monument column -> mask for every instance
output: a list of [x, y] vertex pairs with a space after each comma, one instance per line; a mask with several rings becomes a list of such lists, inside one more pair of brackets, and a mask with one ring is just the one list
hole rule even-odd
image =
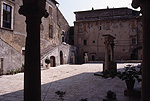
[[105, 66], [103, 71], [110, 69], [109, 68], [109, 46], [108, 39], [105, 38], [105, 65], [103, 66]]
[[105, 41], [104, 40], [105, 47], [105, 61], [103, 69], [103, 71], [110, 70], [112, 69], [116, 71], [116, 63], [114, 61], [114, 50], [113, 52], [114, 48], [113, 50], [114, 46], [114, 39], [116, 38], [108, 34], [104, 35], [103, 34]]
[[142, 69], [142, 101], [150, 101], [150, 78], [149, 80], [150, 76], [150, 1], [148, 0], [134, 0], [132, 1], [132, 5], [135, 9], [136, 8], [140, 7], [141, 9], [142, 14], [143, 26], [142, 24], [143, 28], [143, 54]]
[[46, 13], [45, 7], [46, 1], [44, 0], [23, 0], [23, 6], [20, 7], [19, 12], [21, 14], [25, 16], [26, 18], [26, 30], [27, 34], [25, 50], [25, 58], [24, 83], [24, 101], [41, 101], [41, 75], [40, 58], [40, 29], [41, 19]]

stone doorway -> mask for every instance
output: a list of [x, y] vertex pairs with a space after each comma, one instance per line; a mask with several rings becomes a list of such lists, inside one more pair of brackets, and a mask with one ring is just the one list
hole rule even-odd
[[0, 75], [4, 74], [3, 73], [3, 58], [0, 58]]
[[63, 53], [64, 52], [60, 51], [60, 65], [63, 64]]
[[52, 56], [50, 58], [50, 65], [51, 67], [55, 67], [56, 66], [55, 62], [55, 58], [56, 57]]
[[95, 61], [95, 57], [96, 56], [92, 55], [92, 61]]

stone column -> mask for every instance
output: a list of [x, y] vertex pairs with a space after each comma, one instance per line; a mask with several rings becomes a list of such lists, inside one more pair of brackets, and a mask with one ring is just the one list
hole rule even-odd
[[40, 70], [41, 72], [40, 65], [40, 28], [41, 18], [37, 16], [33, 17], [26, 17], [27, 30], [26, 47], [25, 60], [25, 64], [24, 81], [24, 101], [40, 101], [41, 97], [41, 75]]
[[142, 73], [143, 71], [142, 76], [142, 101], [150, 101], [150, 1], [149, 1], [147, 2], [146, 2], [141, 5], [143, 17], [143, 56]]
[[104, 41], [105, 47], [105, 60], [104, 64], [103, 71], [108, 70], [112, 70], [110, 69], [116, 70], [116, 66], [114, 60], [114, 50], [113, 52], [114, 44], [114, 39], [116, 39], [112, 36], [108, 34], [107, 35], [103, 35], [105, 39], [105, 43]]
[[26, 17], [26, 28], [27, 34], [25, 50], [25, 62], [24, 79], [24, 101], [41, 101], [41, 75], [40, 58], [40, 28], [41, 20], [42, 16], [44, 16], [46, 9], [45, 11], [45, 7], [46, 1], [44, 0], [23, 0], [23, 7], [22, 5], [18, 12]]
[[134, 0], [132, 1], [132, 5], [134, 8], [138, 8], [140, 6], [142, 14], [143, 26], [143, 54], [142, 69], [142, 101], [150, 101], [150, 1], [146, 0]]
[[109, 44], [106, 38], [105, 39], [105, 60], [104, 65], [105, 63], [104, 68], [103, 72], [104, 71], [106, 70], [109, 69]]

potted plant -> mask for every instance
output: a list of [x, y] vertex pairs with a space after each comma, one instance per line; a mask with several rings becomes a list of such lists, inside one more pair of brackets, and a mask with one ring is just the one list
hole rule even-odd
[[106, 98], [108, 99], [103, 99], [103, 101], [116, 101], [116, 93], [110, 90], [107, 92], [107, 94]]
[[46, 68], [48, 68], [50, 67], [50, 59], [45, 59], [45, 60], [46, 65], [47, 63]]
[[133, 90], [135, 82], [136, 79], [139, 83], [141, 81], [140, 74], [141, 76], [141, 72], [142, 72], [140, 67], [136, 68], [137, 67], [131, 67], [131, 65], [127, 65], [125, 68], [125, 69], [122, 73], [121, 71], [117, 72], [117, 75], [120, 79], [125, 80], [127, 87], [127, 89], [132, 90]]

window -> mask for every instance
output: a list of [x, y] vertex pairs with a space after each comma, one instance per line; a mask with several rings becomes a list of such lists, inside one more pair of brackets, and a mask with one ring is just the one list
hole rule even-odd
[[2, 10], [1, 17], [2, 15], [1, 22], [1, 27], [11, 29], [13, 29], [13, 6], [11, 6], [5, 3], [2, 3], [2, 8], [1, 12]]
[[136, 45], [137, 43], [137, 42], [136, 38], [132, 38], [132, 45]]
[[83, 40], [83, 45], [87, 45], [87, 40]]
[[53, 38], [53, 26], [51, 25], [49, 25], [49, 38]]
[[136, 22], [134, 21], [132, 21], [132, 27], [133, 29], [136, 28]]
[[62, 40], [62, 42], [65, 42], [65, 39], [63, 35]]
[[110, 30], [110, 22], [106, 22], [106, 29], [109, 30]]
[[49, 13], [51, 17], [52, 15], [52, 8], [53, 7], [49, 6]]
[[65, 31], [63, 29], [62, 31], [62, 35], [65, 35]]
[[95, 40], [93, 40], [93, 43], [95, 43]]
[[103, 27], [99, 26], [99, 30], [103, 29], [101, 28]]
[[84, 31], [86, 31], [86, 25], [84, 25]]
[[25, 55], [25, 47], [22, 47], [22, 55]]

